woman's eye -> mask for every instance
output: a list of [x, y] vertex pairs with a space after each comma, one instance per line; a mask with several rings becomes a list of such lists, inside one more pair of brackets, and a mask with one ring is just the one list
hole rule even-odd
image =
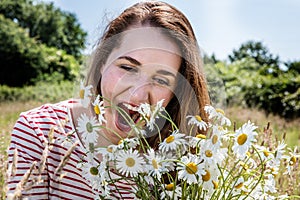
[[134, 67], [127, 65], [121, 65], [120, 68], [126, 71], [131, 72], [137, 72], [137, 69]]
[[152, 79], [157, 82], [157, 83], [161, 85], [168, 86], [170, 85], [168, 80], [167, 80], [160, 78], [155, 77], [155, 78]]

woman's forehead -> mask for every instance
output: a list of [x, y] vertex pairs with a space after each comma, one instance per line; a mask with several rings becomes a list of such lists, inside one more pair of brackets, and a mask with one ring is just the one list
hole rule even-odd
[[140, 51], [144, 49], [149, 49], [167, 52], [181, 56], [181, 52], [178, 46], [174, 40], [165, 34], [163, 34], [161, 28], [151, 27], [143, 27], [139, 28], [132, 28], [129, 30], [122, 33], [121, 41], [119, 46], [112, 51], [108, 59], [108, 63], [112, 62], [119, 57], [135, 51]]

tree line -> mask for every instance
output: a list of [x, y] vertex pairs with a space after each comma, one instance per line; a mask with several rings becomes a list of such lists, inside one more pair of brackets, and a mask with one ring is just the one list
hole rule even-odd
[[[210, 57], [206, 56], [204, 60], [206, 64], [206, 69], [215, 76], [211, 76], [208, 72], [208, 77], [209, 81], [213, 81], [217, 77], [223, 81], [226, 93], [226, 103], [230, 105], [239, 105], [263, 109], [267, 114], [271, 113], [276, 114], [289, 119], [300, 117], [300, 61], [289, 61], [285, 62], [280, 60], [279, 56], [273, 55], [263, 43], [258, 41], [247, 41], [229, 55], [227, 61], [221, 61], [216, 59], [214, 55]], [[218, 88], [214, 88], [214, 92], [218, 92]]]

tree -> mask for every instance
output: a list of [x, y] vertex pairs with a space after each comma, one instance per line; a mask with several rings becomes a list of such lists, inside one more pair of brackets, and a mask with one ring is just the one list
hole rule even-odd
[[259, 68], [255, 70], [260, 70], [262, 74], [272, 74], [272, 75], [277, 77], [281, 72], [281, 70], [279, 66], [280, 65], [280, 61], [278, 56], [275, 56], [269, 52], [268, 48], [261, 43], [262, 42], [249, 41], [245, 43], [244, 43], [240, 46], [238, 50], [233, 50], [232, 54], [228, 56], [230, 62], [238, 61], [247, 58], [252, 58], [259, 64]]
[[56, 80], [72, 80], [79, 75], [79, 64], [75, 58], [71, 55], [69, 55], [63, 50], [56, 49], [55, 47], [49, 47], [43, 44], [38, 43], [34, 38], [29, 37], [28, 31], [20, 27], [16, 23], [0, 14], [0, 84], [5, 84], [9, 86], [22, 86], [26, 84], [34, 84], [35, 81], [49, 79], [50, 76]]
[[7, 18], [11, 19], [21, 27], [29, 31], [29, 37], [35, 38], [38, 41], [47, 45], [47, 46], [54, 47], [65, 50], [69, 54], [73, 55], [74, 57], [79, 58], [84, 47], [87, 34], [81, 27], [75, 15], [71, 13], [63, 11], [59, 9], [54, 7], [53, 3], [48, 3], [38, 2], [31, 0], [1, 0], [0, 7], [0, 14], [2, 14]]
[[287, 68], [287, 72], [292, 73], [296, 75], [299, 75], [300, 73], [300, 61], [295, 61], [293, 62], [289, 62], [285, 63], [285, 65]]
[[41, 80], [72, 80], [79, 75], [79, 69], [82, 58], [82, 52], [87, 34], [81, 28], [75, 15], [71, 13], [66, 12], [54, 7], [53, 3], [46, 3], [30, 0], [0, 0], [0, 84], [11, 86], [21, 86], [31, 84]]

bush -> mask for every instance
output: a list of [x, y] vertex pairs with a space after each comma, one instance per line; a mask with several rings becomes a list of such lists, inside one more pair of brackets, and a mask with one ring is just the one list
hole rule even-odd
[[40, 82], [35, 86], [27, 86], [20, 88], [15, 87], [11, 87], [4, 85], [0, 85], [0, 102], [13, 101], [20, 101], [24, 102], [34, 100], [34, 101], [45, 102], [55, 102], [67, 99], [73, 97], [74, 89], [74, 82], [68, 81], [63, 81], [56, 83], [50, 82], [52, 83], [46, 82]]
[[11, 20], [5, 18], [0, 13], [0, 61], [1, 65], [0, 70], [0, 84], [11, 86], [21, 87], [20, 86], [32, 84], [40, 80], [45, 80], [45, 76], [49, 79], [55, 71], [62, 74], [62, 76], [57, 76], [57, 73], [53, 74], [56, 76], [56, 80], [67, 80], [73, 80], [79, 75], [79, 64], [73, 56], [66, 54], [64, 50], [59, 50], [53, 47], [48, 47], [43, 44], [39, 44], [34, 38], [30, 38], [26, 29], [21, 28]]

